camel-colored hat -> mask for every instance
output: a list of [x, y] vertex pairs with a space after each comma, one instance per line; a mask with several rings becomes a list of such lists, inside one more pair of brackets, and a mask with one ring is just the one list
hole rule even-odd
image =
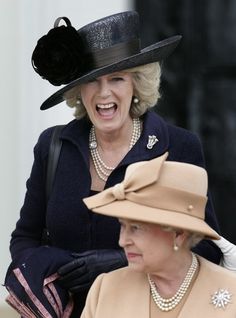
[[168, 153], [152, 160], [139, 162], [132, 164], [127, 168], [124, 181], [95, 195], [84, 199], [84, 201], [88, 208], [97, 213], [110, 216], [170, 226], [175, 228], [182, 229], [201, 234], [210, 239], [220, 239], [219, 235], [204, 221], [205, 215], [205, 207], [207, 200], [207, 192], [208, 180], [206, 170], [198, 166], [180, 162], [166, 161]]

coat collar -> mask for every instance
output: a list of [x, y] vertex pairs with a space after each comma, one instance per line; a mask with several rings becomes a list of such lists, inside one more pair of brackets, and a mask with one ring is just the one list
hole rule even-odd
[[[235, 282], [235, 274], [229, 272], [217, 265], [210, 262], [202, 257], [198, 256], [198, 258], [200, 265], [200, 269], [196, 280], [193, 286], [190, 294], [184, 305], [178, 318], [185, 318], [189, 317], [194, 318], [204, 317], [211, 318], [219, 318], [226, 317], [230, 318], [235, 316], [236, 291]], [[220, 290], [226, 290], [232, 295], [231, 299], [231, 303], [226, 305], [225, 309], [219, 307], [215, 308], [211, 301], [211, 297]], [[197, 308], [197, 310], [193, 310], [193, 308]]]
[[[236, 297], [235, 273], [229, 271], [197, 255], [200, 265], [200, 267], [198, 275], [189, 295], [178, 316], [178, 318], [197, 318], [201, 317], [214, 318], [231, 318], [235, 317]], [[149, 305], [150, 299], [150, 292], [147, 278], [144, 274], [135, 272], [127, 268], [122, 270], [127, 272], [127, 279], [121, 283], [126, 284], [123, 289], [129, 291], [126, 297], [129, 304], [126, 317], [145, 318], [149, 318], [150, 309]], [[222, 289], [227, 290], [231, 295], [231, 302], [223, 309], [219, 307], [215, 308], [211, 301], [212, 295]], [[136, 292], [138, 297], [135, 299], [131, 296]], [[118, 313], [117, 317], [121, 317]]]
[[87, 118], [82, 118], [84, 119], [78, 120], [75, 119], [67, 124], [62, 131], [60, 137], [63, 140], [68, 140], [79, 148], [88, 148], [89, 138], [89, 133], [91, 126], [91, 124]]
[[[143, 123], [143, 130], [141, 136], [139, 140], [133, 148], [131, 152], [130, 151], [131, 156], [127, 156], [124, 159], [124, 163], [129, 164], [135, 161], [139, 161], [148, 160], [152, 159], [161, 155], [167, 151], [169, 146], [169, 139], [168, 128], [167, 124], [160, 116], [153, 112], [149, 111], [142, 117]], [[158, 140], [151, 149], [147, 148], [148, 143], [151, 136], [155, 136]]]
[[91, 126], [91, 124], [87, 118], [84, 118], [80, 120], [75, 119], [67, 124], [62, 130], [60, 136], [61, 140], [63, 141], [71, 143], [79, 150], [86, 164], [89, 165], [89, 146], [88, 148], [89, 142], [89, 133]]
[[[149, 160], [162, 154], [167, 151], [169, 146], [169, 142], [168, 127], [166, 123], [162, 118], [152, 111], [148, 111], [147, 113], [142, 116], [143, 124], [143, 130], [141, 136], [139, 140], [132, 149], [123, 160], [119, 165], [127, 165], [133, 162], [138, 161]], [[61, 139], [70, 141], [80, 150], [85, 160], [88, 160], [89, 152], [89, 133], [91, 125], [87, 118], [84, 118], [80, 120], [72, 120], [69, 124], [65, 126], [61, 133]], [[147, 146], [150, 136], [155, 136], [158, 140], [152, 148], [148, 150]]]

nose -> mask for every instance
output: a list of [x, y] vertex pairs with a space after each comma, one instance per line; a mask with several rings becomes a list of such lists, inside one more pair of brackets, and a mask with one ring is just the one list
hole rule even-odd
[[128, 230], [122, 230], [120, 231], [119, 242], [119, 246], [123, 248], [127, 247], [127, 246], [132, 244], [132, 242], [127, 231]]
[[108, 79], [100, 79], [99, 86], [98, 96], [102, 98], [106, 98], [110, 96], [111, 94], [110, 86], [108, 81], [106, 80]]

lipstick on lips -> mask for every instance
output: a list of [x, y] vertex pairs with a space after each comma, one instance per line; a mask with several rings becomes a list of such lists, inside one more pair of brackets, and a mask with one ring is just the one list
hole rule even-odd
[[126, 256], [128, 260], [132, 260], [136, 258], [141, 256], [141, 254], [130, 252], [126, 252]]

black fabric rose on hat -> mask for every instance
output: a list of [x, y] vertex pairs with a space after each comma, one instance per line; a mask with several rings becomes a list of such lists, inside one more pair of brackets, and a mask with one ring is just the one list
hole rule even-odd
[[[63, 18], [59, 18], [55, 21], [54, 28], [49, 31], [47, 35], [45, 35], [39, 39], [32, 55], [32, 64], [35, 71], [43, 78], [48, 80], [52, 84], [57, 86], [63, 84], [67, 84], [81, 75], [84, 71], [84, 65], [83, 60], [84, 48], [83, 41], [74, 27], [72, 27], [68, 18], [63, 17]], [[65, 21], [67, 25], [57, 26], [62, 19]]]

